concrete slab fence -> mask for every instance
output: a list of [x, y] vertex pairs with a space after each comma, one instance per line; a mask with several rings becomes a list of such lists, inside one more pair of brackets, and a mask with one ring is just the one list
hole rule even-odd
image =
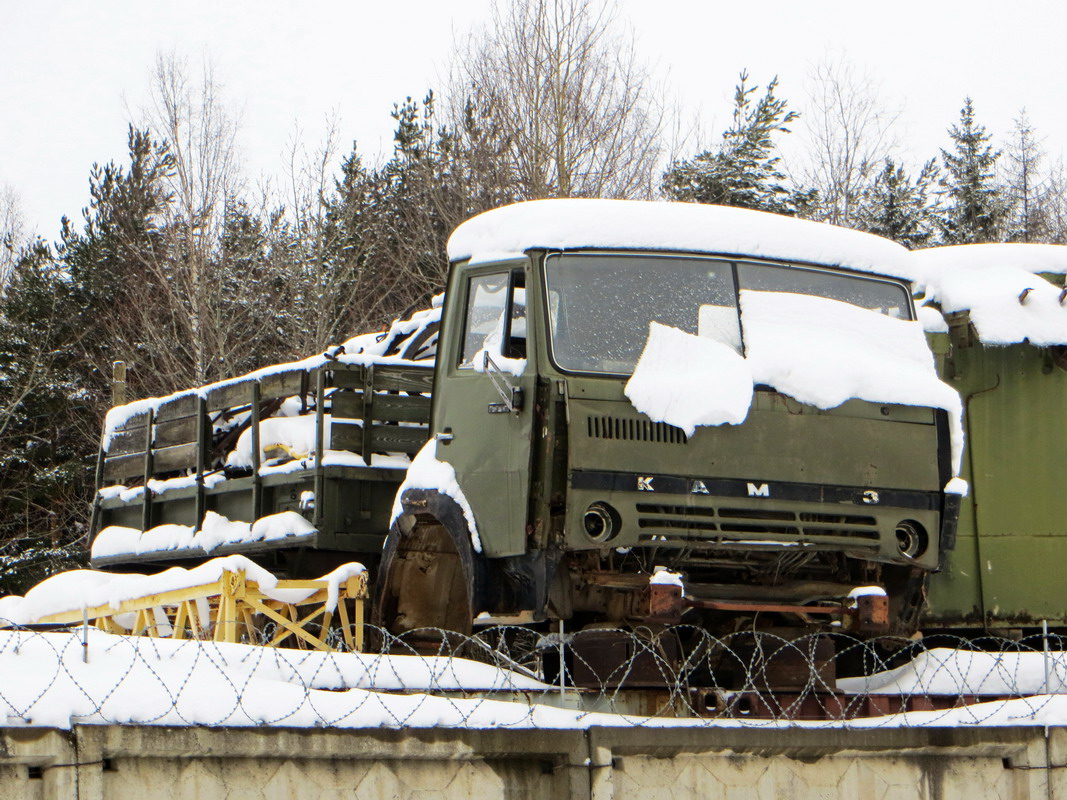
[[295, 798], [328, 796], [371, 798], [589, 798], [595, 800], [713, 798], [932, 798], [1061, 798], [1067, 800], [1067, 728], [989, 728], [797, 729], [749, 728], [599, 728], [568, 730], [186, 728], [81, 725], [69, 731], [26, 727], [0, 728], [0, 798], [7, 800], [39, 799], [126, 800], [205, 798]]

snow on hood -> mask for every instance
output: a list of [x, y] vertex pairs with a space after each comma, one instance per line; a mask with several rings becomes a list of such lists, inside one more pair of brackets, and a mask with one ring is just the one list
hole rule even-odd
[[646, 347], [625, 392], [635, 408], [656, 421], [675, 425], [691, 435], [697, 425], [740, 424], [745, 418], [751, 401], [753, 384], [765, 384], [804, 403], [828, 410], [854, 398], [871, 402], [943, 408], [950, 413], [954, 472], [959, 471], [963, 442], [960, 396], [939, 378], [920, 322], [897, 319], [841, 301], [800, 294], [744, 290], [740, 291], [741, 319], [746, 354], [744, 360], [724, 344], [652, 322]]
[[695, 252], [768, 258], [832, 266], [911, 280], [916, 268], [905, 247], [874, 235], [827, 224], [751, 210], [702, 204], [588, 199], [554, 199], [520, 203], [485, 212], [460, 225], [448, 241], [449, 260], [485, 260], [490, 255], [519, 254], [531, 248], [544, 247], [553, 249], [600, 248]]
[[800, 294], [741, 290], [740, 297], [746, 353], [756, 383], [764, 383], [804, 403], [828, 410], [854, 398], [873, 402], [942, 408], [950, 413], [954, 474], [959, 471], [963, 442], [961, 417], [962, 406], [958, 393], [938, 378], [934, 361], [920, 322], [897, 319], [840, 301]]
[[691, 334], [673, 327], [651, 321], [648, 339], [632, 376], [625, 387], [625, 393], [635, 408], [655, 421], [666, 421], [685, 431], [688, 436], [693, 436], [697, 425], [741, 424], [746, 418], [752, 400], [753, 382], [749, 365], [734, 349], [714, 339]]
[[1060, 301], [1061, 289], [1036, 273], [1067, 274], [1067, 246], [1028, 244], [979, 244], [942, 247], [916, 251], [911, 254], [916, 263], [919, 282], [926, 290], [926, 302], [937, 302], [945, 314], [967, 311], [980, 340], [988, 345], [1007, 345], [1025, 342], [1038, 346], [1067, 344], [1067, 309]]
[[836, 300], [794, 293], [741, 290], [740, 299], [746, 353], [756, 382], [771, 386], [807, 404], [828, 410], [854, 398], [878, 402], [953, 408], [960, 404], [955, 392], [937, 378], [933, 357], [918, 322], [898, 319]]

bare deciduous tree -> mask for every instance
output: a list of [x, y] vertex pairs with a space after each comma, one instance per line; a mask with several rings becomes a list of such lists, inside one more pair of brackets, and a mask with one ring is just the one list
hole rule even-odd
[[1045, 242], [1057, 244], [1067, 244], [1067, 168], [1061, 159], [1049, 169], [1043, 208], [1043, 215]]
[[126, 328], [140, 331], [137, 353], [115, 353], [116, 357], [151, 363], [152, 377], [141, 373], [146, 380], [166, 382], [159, 389], [204, 383], [249, 367], [249, 343], [263, 326], [271, 324], [270, 298], [262, 297], [262, 288], [270, 283], [267, 272], [273, 265], [235, 251], [234, 240], [246, 244], [257, 237], [255, 221], [240, 196], [243, 189], [236, 139], [238, 125], [225, 103], [209, 62], [204, 64], [198, 76], [192, 77], [186, 62], [172, 55], [158, 57], [151, 79], [151, 103], [144, 115], [144, 127], [155, 135], [167, 160], [166, 169], [160, 170], [158, 196], [151, 222], [157, 234], [153, 247], [140, 242], [130, 250], [144, 270], [145, 280], [126, 287], [127, 303], [122, 312], [130, 317]]
[[330, 118], [323, 140], [310, 151], [295, 132], [289, 143], [285, 192], [286, 202], [276, 233], [277, 245], [272, 248], [276, 259], [289, 263], [286, 269], [277, 271], [302, 320], [292, 333], [294, 352], [310, 352], [349, 337], [368, 320], [377, 320], [383, 313], [380, 306], [388, 303], [388, 286], [376, 285], [377, 274], [367, 266], [368, 257], [376, 248], [366, 224], [373, 218], [372, 177], [354, 152], [344, 163], [340, 181], [333, 172], [337, 160], [339, 136], [337, 120]]
[[801, 134], [807, 149], [807, 162], [801, 170], [804, 185], [817, 189], [819, 196], [815, 217], [834, 224], [852, 227], [860, 196], [894, 150], [893, 128], [900, 111], [886, 108], [878, 93], [878, 86], [869, 74], [859, 72], [855, 66], [842, 57], [828, 57], [813, 68], [808, 89], [808, 107], [802, 114], [803, 127]]
[[18, 195], [12, 187], [0, 185], [0, 292], [6, 285], [19, 257], [19, 252], [25, 242], [26, 236], [25, 223]]
[[153, 77], [152, 108], [148, 122], [150, 128], [167, 141], [174, 168], [165, 180], [170, 202], [164, 206], [165, 226], [172, 240], [168, 263], [152, 265], [167, 272], [165, 286], [170, 290], [181, 327], [188, 329], [183, 344], [191, 350], [192, 380], [200, 384], [209, 378], [235, 344], [229, 337], [233, 326], [232, 307], [223, 312], [217, 293], [224, 289], [217, 259], [227, 204], [236, 198], [240, 185], [236, 143], [237, 125], [225, 107], [210, 63], [205, 63], [198, 81], [190, 78], [186, 63], [173, 56], [158, 56]]
[[1006, 173], [1005, 180], [1006, 199], [1011, 207], [1011, 218], [1009, 222], [1008, 239], [1012, 241], [1033, 242], [1042, 241], [1046, 234], [1045, 205], [1049, 187], [1041, 169], [1044, 152], [1041, 140], [1037, 137], [1024, 107], [1014, 121], [1015, 125], [1012, 137], [1006, 144], [1004, 152]]
[[348, 299], [343, 290], [343, 278], [339, 271], [331, 268], [332, 257], [331, 236], [327, 226], [328, 200], [334, 189], [331, 172], [337, 157], [339, 135], [336, 118], [329, 118], [324, 138], [316, 148], [309, 152], [298, 131], [294, 132], [288, 143], [285, 192], [287, 200], [283, 218], [286, 224], [277, 230], [288, 246], [287, 254], [292, 263], [288, 275], [289, 293], [296, 300], [305, 318], [302, 335], [296, 345], [300, 350], [309, 352], [334, 341], [340, 315], [335, 311]]
[[661, 134], [665, 116], [651, 86], [647, 70], [636, 56], [632, 32], [621, 32], [614, 3], [592, 3], [587, 0], [499, 0], [484, 30], [474, 32], [464, 45], [458, 47], [450, 95], [456, 120], [473, 105], [489, 116], [506, 146], [506, 155], [522, 196], [527, 199], [557, 196], [651, 197], [661, 165]]

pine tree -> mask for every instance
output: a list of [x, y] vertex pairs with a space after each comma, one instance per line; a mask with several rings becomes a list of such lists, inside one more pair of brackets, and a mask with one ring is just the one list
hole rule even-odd
[[945, 171], [940, 182], [945, 202], [940, 224], [942, 239], [945, 244], [992, 242], [1000, 240], [1007, 214], [1007, 207], [996, 181], [996, 163], [1001, 153], [990, 145], [991, 136], [983, 125], [976, 122], [972, 100], [968, 96], [960, 113], [960, 121], [948, 130], [953, 143], [952, 151], [941, 149], [941, 156]]
[[[112, 360], [131, 361], [131, 398], [169, 393], [177, 388], [173, 382], [182, 378], [171, 369], [162, 369], [154, 360], [160, 347], [151, 340], [154, 333], [167, 341], [165, 348], [173, 354], [182, 346], [172, 316], [161, 310], [170, 289], [159, 282], [152, 266], [167, 260], [169, 253], [166, 231], [159, 225], [162, 209], [169, 199], [161, 183], [173, 166], [166, 144], [130, 126], [128, 133], [129, 164], [94, 165], [90, 174], [90, 205], [83, 211], [84, 223], [80, 231], [65, 217], [55, 257], [69, 276], [79, 323], [87, 333], [83, 355], [89, 367], [108, 377]], [[106, 378], [101, 378], [101, 392]]]
[[366, 168], [356, 149], [345, 159], [333, 191], [326, 199], [325, 237], [329, 242], [322, 270], [336, 279], [335, 288], [349, 299], [337, 305], [349, 314], [345, 328], [351, 332], [379, 327], [411, 305], [425, 301], [444, 284], [447, 270], [446, 244], [451, 231], [465, 219], [484, 210], [518, 200], [523, 192], [509, 161], [507, 134], [497, 127], [497, 116], [470, 99], [457, 123], [441, 123], [437, 117], [435, 97], [431, 91], [421, 102], [408, 97], [391, 112], [396, 123], [393, 154], [379, 169]]
[[421, 103], [410, 98], [395, 106], [392, 115], [396, 123], [393, 154], [379, 169], [367, 169], [356, 150], [345, 160], [333, 194], [328, 200], [327, 224], [330, 240], [327, 271], [336, 276], [337, 288], [352, 300], [344, 306], [350, 310], [349, 330], [380, 327], [405, 308], [428, 298], [434, 288], [443, 284], [447, 263], [444, 246], [452, 229], [468, 214], [458, 175], [456, 134], [445, 125], [437, 125], [434, 94], [429, 93]]
[[[110, 400], [110, 360], [135, 354], [146, 361], [139, 378], [162, 382], [172, 378], [152, 365], [145, 323], [160, 307], [152, 301], [162, 295], [145, 265], [158, 256], [166, 245], [155, 220], [166, 195], [159, 189], [160, 178], [171, 166], [164, 147], [143, 131], [129, 130], [130, 165], [94, 165], [90, 177], [91, 201], [81, 231], [63, 218], [60, 242], [53, 248], [38, 241], [21, 254], [0, 302], [0, 592], [22, 590], [53, 570], [68, 567], [83, 556], [87, 514], [92, 493], [92, 471], [102, 420]], [[159, 314], [159, 328], [165, 327], [166, 318]]]
[[776, 96], [777, 78], [772, 79], [761, 98], [754, 98], [758, 87], [747, 85], [748, 73], [743, 71], [735, 91], [732, 124], [723, 134], [722, 141], [717, 149], [704, 151], [690, 160], [675, 162], [664, 176], [663, 190], [673, 200], [727, 205], [793, 215], [800, 213], [814, 201], [815, 191], [803, 191], [787, 186], [775, 145], [774, 134], [790, 132], [788, 124], [798, 118], [798, 112], [787, 110], [787, 101]]
[[856, 216], [857, 228], [894, 240], [910, 249], [916, 249], [932, 244], [937, 225], [937, 208], [932, 195], [939, 170], [933, 158], [925, 164], [913, 181], [901, 165], [896, 164], [892, 159], [886, 159], [881, 170], [868, 187], [861, 200]]

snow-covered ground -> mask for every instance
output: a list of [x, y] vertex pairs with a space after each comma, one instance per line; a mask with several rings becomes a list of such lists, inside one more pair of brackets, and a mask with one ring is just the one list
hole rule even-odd
[[[685, 678], [673, 678], [675, 709], [656, 718], [634, 717], [615, 689], [577, 691], [573, 686], [550, 685], [477, 639], [458, 649], [470, 658], [416, 655], [399, 640], [390, 655], [289, 650], [261, 646], [115, 635], [88, 627], [46, 632], [20, 629], [60, 612], [105, 606], [118, 610], [124, 600], [217, 582], [226, 572], [241, 571], [268, 596], [288, 603], [304, 600], [314, 589], [285, 587], [273, 575], [240, 555], [213, 559], [193, 569], [172, 568], [156, 575], [112, 574], [87, 569], [61, 573], [40, 583], [24, 596], [0, 598], [0, 657], [0, 710], [8, 725], [64, 727], [77, 723], [243, 726], [268, 725], [307, 727], [583, 727], [597, 725], [832, 725], [875, 726], [1067, 724], [1067, 653], [1029, 651], [1017, 645], [1012, 652], [983, 652], [942, 647], [918, 652], [907, 664], [866, 677], [839, 680], [835, 690], [848, 709], [859, 709], [866, 695], [905, 699], [925, 694], [990, 700], [956, 709], [834, 722], [796, 722], [738, 717], [700, 718], [684, 711], [689, 695]], [[360, 564], [348, 564], [323, 577], [333, 609], [341, 584], [365, 571]], [[682, 587], [682, 575], [659, 568], [650, 582]], [[561, 639], [548, 634], [537, 647], [555, 652]], [[635, 642], [634, 652], [656, 652], [647, 642]], [[809, 638], [793, 644], [798, 652], [809, 652]], [[863, 587], [854, 593], [882, 592], [878, 587]], [[673, 674], [664, 662], [664, 676]]]
[[[67, 728], [74, 724], [133, 724], [215, 726], [352, 727], [584, 728], [592, 726], [867, 727], [1067, 725], [1067, 694], [1045, 694], [1043, 654], [978, 654], [936, 650], [906, 668], [865, 685], [845, 684], [841, 688], [908, 697], [925, 688], [959, 693], [958, 679], [977, 679], [975, 694], [1011, 694], [1013, 699], [984, 702], [946, 711], [924, 711], [844, 721], [800, 722], [768, 719], [647, 717], [580, 710], [576, 690], [547, 685], [520, 673], [460, 658], [306, 652], [242, 645], [115, 636], [90, 629], [83, 645], [82, 633], [0, 631], [0, 724]], [[1052, 691], [1064, 692], [1063, 656], [1054, 657]]]
[[905, 665], [865, 678], [851, 678], [838, 680], [839, 690], [855, 694], [900, 695], [929, 694], [950, 696], [959, 694], [996, 695], [1067, 694], [1067, 658], [1063, 652], [990, 652], [942, 647], [921, 652]]

